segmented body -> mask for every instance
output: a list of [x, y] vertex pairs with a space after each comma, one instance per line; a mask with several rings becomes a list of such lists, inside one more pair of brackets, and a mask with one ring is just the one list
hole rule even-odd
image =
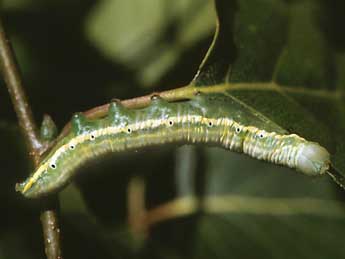
[[169, 103], [155, 96], [150, 106], [140, 110], [126, 109], [120, 104], [115, 102], [110, 105], [108, 117], [99, 120], [89, 121], [80, 114], [76, 114], [72, 119], [73, 128], [70, 134], [65, 138], [52, 150], [34, 173], [24, 182], [18, 185], [18, 189], [27, 197], [37, 197], [48, 194], [65, 186], [75, 173], [77, 169], [87, 161], [105, 154], [155, 145], [170, 143], [186, 144], [201, 143], [220, 146], [226, 149], [244, 153], [252, 157], [296, 169], [301, 172], [310, 175], [319, 175], [325, 173], [329, 167], [329, 153], [322, 147], [316, 143], [308, 141], [294, 134], [285, 134], [269, 131], [275, 128], [282, 133], [283, 131], [260, 117], [247, 112], [233, 104], [228, 98], [214, 98], [202, 96], [196, 96], [193, 100], [177, 103]]

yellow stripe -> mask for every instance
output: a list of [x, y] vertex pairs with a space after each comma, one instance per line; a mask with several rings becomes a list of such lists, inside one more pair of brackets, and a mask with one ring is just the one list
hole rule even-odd
[[[39, 166], [37, 170], [26, 184], [23, 189], [22, 193], [24, 193], [32, 187], [32, 186], [38, 179], [48, 168], [52, 160], [53, 161], [57, 161], [62, 153], [67, 151], [72, 143], [75, 147], [80, 144], [90, 139], [91, 133], [97, 140], [97, 137], [108, 135], [112, 135], [125, 132], [128, 133], [128, 128], [132, 132], [149, 128], [156, 128], [162, 125], [171, 126], [170, 124], [171, 120], [174, 124], [182, 122], [182, 123], [189, 122], [195, 124], [199, 123], [205, 126], [209, 127], [209, 123], [212, 122], [212, 127], [219, 126], [228, 127], [229, 129], [234, 128], [240, 127], [242, 131], [248, 131], [255, 134], [258, 128], [251, 126], [244, 127], [244, 126], [240, 124], [235, 122], [231, 119], [227, 118], [217, 118], [219, 119], [209, 118], [197, 115], [185, 115], [183, 116], [178, 116], [170, 117], [166, 119], [151, 119], [140, 122], [133, 123], [128, 125], [124, 127], [113, 126], [95, 130], [87, 134], [83, 134], [71, 139], [70, 141], [59, 148], [52, 154], [48, 161]], [[224, 128], [221, 139], [221, 142], [224, 143], [223, 137], [224, 138], [229, 135], [227, 130]], [[274, 136], [280, 138], [283, 136], [277, 135]], [[305, 140], [296, 135], [292, 134], [303, 140]]]

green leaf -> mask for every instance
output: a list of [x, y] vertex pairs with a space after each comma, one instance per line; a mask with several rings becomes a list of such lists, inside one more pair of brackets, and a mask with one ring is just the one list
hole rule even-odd
[[[219, 21], [218, 31], [215, 36], [213, 44], [192, 83], [209, 91], [214, 87], [236, 98], [240, 104], [259, 112], [284, 129], [320, 143], [328, 148], [332, 155], [332, 163], [341, 173], [345, 174], [344, 160], [345, 130], [344, 73], [345, 69], [344, 56], [345, 38], [327, 34], [325, 20], [332, 24], [331, 20], [344, 21], [344, 11], [336, 11], [345, 4], [316, 1], [280, 1], [276, 0], [258, 1], [227, 1], [217, 0], [216, 4]], [[203, 164], [207, 165], [202, 174], [204, 184], [201, 198], [197, 199], [190, 194], [170, 203], [170, 208], [164, 208], [164, 212], [177, 216], [182, 212], [186, 215], [197, 212], [198, 206], [202, 213], [196, 223], [188, 225], [193, 232], [192, 241], [188, 242], [193, 248], [180, 254], [191, 253], [185, 257], [206, 258], [342, 258], [344, 251], [340, 240], [344, 238], [345, 214], [343, 201], [339, 202], [332, 183], [328, 178], [311, 179], [295, 173], [291, 170], [253, 160], [242, 155], [233, 154], [217, 149], [206, 149]], [[176, 234], [186, 233], [186, 226], [181, 221], [169, 221]], [[332, 32], [341, 35], [341, 27], [337, 23]], [[170, 246], [178, 246], [179, 242], [169, 238]], [[190, 190], [201, 188], [190, 184]], [[185, 222], [193, 217], [184, 217]], [[156, 246], [162, 242], [155, 241]]]
[[[339, 49], [339, 42], [335, 42], [327, 34], [321, 21], [333, 18], [323, 11], [327, 8], [336, 8], [336, 5], [307, 0], [286, 2], [276, 0], [264, 1], [242, 1], [238, 2], [217, 0], [216, 4], [219, 18], [219, 27], [214, 39], [213, 45], [205, 59], [193, 83], [198, 86], [226, 84], [227, 88], [226, 92], [245, 105], [264, 115], [283, 128], [291, 132], [296, 133], [312, 141], [318, 142], [329, 150], [332, 155], [332, 165], [344, 175], [345, 173], [345, 128], [344, 73], [345, 69], [344, 52]], [[253, 13], [253, 6], [257, 7]]]
[[[203, 0], [179, 0], [175, 1], [163, 0], [159, 1], [153, 0], [140, 1], [142, 0], [124, 1], [109, 0], [105, 1], [101, 1], [91, 13], [86, 25], [88, 36], [95, 44], [101, 48], [102, 52], [116, 60], [138, 71], [137, 78], [147, 87], [151, 85], [172, 68], [181, 57], [185, 49], [193, 46], [193, 44], [212, 31], [215, 18], [214, 12], [210, 12], [212, 9], [212, 2]], [[133, 16], [133, 10], [137, 11]]]

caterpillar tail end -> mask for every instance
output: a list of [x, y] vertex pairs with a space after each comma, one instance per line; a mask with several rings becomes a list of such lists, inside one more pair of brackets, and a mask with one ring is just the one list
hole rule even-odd
[[322, 175], [328, 171], [330, 167], [330, 155], [328, 151], [324, 148], [318, 144], [313, 142], [306, 143], [302, 144], [301, 150], [297, 162], [298, 166], [297, 167], [300, 171], [307, 175], [313, 176]]
[[16, 192], [19, 192], [25, 196], [27, 196], [26, 194], [27, 192], [30, 188], [32, 184], [29, 180], [29, 183], [27, 180], [21, 183], [16, 183], [15, 188]]

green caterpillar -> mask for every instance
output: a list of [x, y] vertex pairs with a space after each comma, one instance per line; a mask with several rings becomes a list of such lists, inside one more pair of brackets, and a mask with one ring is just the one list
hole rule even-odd
[[22, 183], [16, 185], [16, 189], [22, 193], [25, 197], [32, 198], [43, 196], [61, 189], [71, 180], [77, 169], [87, 161], [109, 153], [118, 152], [167, 143], [188, 144], [201, 143], [220, 146], [226, 149], [244, 153], [254, 158], [293, 168], [302, 173], [313, 176], [325, 174], [330, 168], [330, 156], [326, 149], [314, 142], [310, 142], [295, 134], [290, 134], [261, 115], [254, 113], [245, 108], [229, 96], [218, 94], [205, 95], [198, 93], [191, 100], [180, 102], [168, 102], [157, 96], [152, 97], [150, 106], [140, 109], [129, 109], [122, 106], [120, 102], [114, 102], [109, 105], [109, 111], [106, 117], [96, 120], [88, 120], [81, 114], [75, 114], [72, 119], [72, 131], [53, 148], [34, 173]]

